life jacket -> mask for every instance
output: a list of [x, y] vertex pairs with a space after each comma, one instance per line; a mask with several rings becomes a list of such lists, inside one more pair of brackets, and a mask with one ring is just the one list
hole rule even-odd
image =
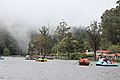
[[110, 63], [114, 64], [117, 62], [113, 61]]
[[84, 60], [85, 62], [89, 62], [89, 61], [86, 57]]
[[84, 59], [80, 59], [80, 62], [84, 62]]

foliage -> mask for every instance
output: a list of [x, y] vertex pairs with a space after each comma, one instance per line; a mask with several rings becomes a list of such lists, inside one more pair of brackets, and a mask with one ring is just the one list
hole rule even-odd
[[104, 37], [108, 39], [107, 40], [111, 42], [111, 43], [116, 45], [119, 44], [120, 44], [120, 0], [118, 0], [117, 2], [118, 6], [117, 4], [116, 8], [113, 8], [109, 10], [106, 10], [101, 17], [102, 21], [101, 19], [101, 25], [103, 29], [103, 34], [106, 36]]
[[99, 24], [98, 25], [97, 21], [95, 21], [91, 24], [89, 24], [91, 25], [87, 27], [87, 32], [89, 36], [89, 41], [91, 46], [94, 50], [94, 58], [96, 61], [96, 50], [99, 49], [100, 41], [100, 34], [101, 28]]
[[118, 58], [115, 59], [116, 62], [120, 62], [120, 59]]
[[[72, 53], [69, 55], [69, 59], [72, 60], [78, 60], [83, 57], [84, 58], [89, 58], [89, 60], [92, 56], [93, 58], [93, 54], [84, 54], [77, 52], [73, 52], [75, 53]], [[57, 55], [59, 59], [68, 59], [68, 53], [60, 53]], [[55, 53], [54, 55], [56, 56]]]
[[109, 50], [113, 53], [115, 53], [120, 52], [120, 45], [113, 45], [109, 47]]
[[3, 54], [3, 50], [6, 46], [8, 48], [11, 54], [15, 54], [19, 53], [19, 49], [20, 49], [16, 40], [9, 32], [4, 29], [0, 29], [0, 53]]
[[80, 26], [81, 27], [73, 27], [72, 29], [72, 33], [75, 38], [76, 40], [77, 38], [78, 43], [77, 48], [78, 46], [77, 51], [81, 52], [85, 52], [85, 50], [90, 49], [90, 47], [88, 41], [89, 39], [88, 38], [87, 31], [84, 29], [86, 28], [84, 28]]
[[105, 38], [101, 38], [100, 45], [100, 49], [103, 50], [101, 49], [106, 50], [113, 44]]
[[77, 53], [72, 53], [71, 55], [70, 53], [70, 58], [68, 59], [75, 60], [79, 60], [81, 57], [81, 55]]
[[56, 32], [57, 32], [59, 36], [59, 40], [60, 40], [65, 37], [67, 33], [68, 33], [70, 28], [67, 23], [63, 20], [62, 19], [62, 23], [61, 21], [57, 27]]
[[53, 42], [52, 38], [48, 33], [49, 30], [48, 29], [46, 26], [43, 26], [40, 30], [39, 28], [40, 34], [36, 34], [32, 36], [30, 41], [29, 44], [29, 52], [28, 53], [30, 54], [37, 50], [38, 51], [44, 55], [46, 55], [51, 52], [51, 47], [53, 46], [52, 42]]
[[9, 56], [10, 54], [10, 52], [8, 48], [4, 48], [3, 53], [4, 56]]
[[71, 33], [70, 32], [67, 36], [62, 39], [59, 43], [54, 46], [53, 45], [52, 51], [58, 52], [62, 52], [65, 53], [66, 52], [71, 53], [77, 50], [77, 46], [78, 44], [77, 40], [76, 40], [73, 38]]

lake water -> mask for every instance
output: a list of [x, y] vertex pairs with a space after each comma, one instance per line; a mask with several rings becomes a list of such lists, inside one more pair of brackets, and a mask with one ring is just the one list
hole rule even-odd
[[22, 57], [5, 57], [5, 59], [4, 60], [0, 60], [0, 80], [120, 80], [120, 65], [117, 67], [101, 67], [95, 66], [95, 62], [92, 62], [90, 66], [82, 66], [78, 65], [78, 61], [74, 60], [48, 60], [48, 62], [36, 62], [33, 60], [26, 60]]

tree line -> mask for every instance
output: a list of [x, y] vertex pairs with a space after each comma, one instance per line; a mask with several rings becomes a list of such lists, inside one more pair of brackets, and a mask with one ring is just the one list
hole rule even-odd
[[53, 35], [48, 34], [48, 30], [47, 26], [43, 26], [40, 30], [40, 33], [33, 36], [31, 38], [29, 45], [29, 51], [33, 51], [37, 50], [41, 53], [47, 54], [54, 53], [62, 53], [60, 54], [68, 53], [68, 57], [70, 53], [80, 52], [81, 53], [86, 51], [87, 50], [93, 50], [94, 52], [94, 57], [96, 60], [96, 50], [100, 50], [98, 49], [105, 50], [111, 50], [111, 53], [120, 52], [120, 0], [119, 0], [115, 3], [117, 4], [116, 8], [113, 8], [109, 10], [106, 10], [101, 17], [101, 22], [93, 21], [89, 26], [85, 27], [76, 27], [68, 25], [66, 21], [62, 20], [58, 25]]

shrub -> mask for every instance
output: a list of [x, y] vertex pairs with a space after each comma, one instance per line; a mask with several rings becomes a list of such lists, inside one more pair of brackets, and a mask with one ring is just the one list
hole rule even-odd
[[8, 48], [4, 48], [3, 53], [4, 56], [9, 56], [10, 54], [10, 52]]
[[119, 62], [120, 62], [120, 59], [118, 58], [114, 61]]

